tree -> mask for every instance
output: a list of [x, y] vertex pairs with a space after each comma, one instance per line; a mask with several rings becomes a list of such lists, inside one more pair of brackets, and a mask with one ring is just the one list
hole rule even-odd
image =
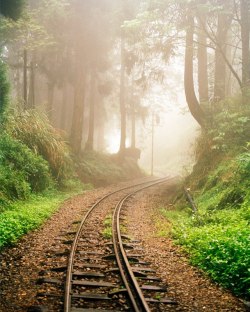
[[[0, 57], [0, 122], [2, 122], [3, 116], [6, 109], [8, 105], [9, 99], [9, 84], [7, 79], [6, 68], [5, 64], [3, 62]], [[15, 20], [19, 18], [21, 14], [23, 6], [23, 0], [1, 0], [0, 5], [0, 14], [13, 19]], [[0, 48], [0, 55], [1, 53], [1, 46]]]
[[187, 18], [186, 35], [185, 58], [184, 82], [184, 84], [186, 99], [189, 109], [192, 115], [195, 119], [200, 125], [200, 126], [204, 127], [205, 123], [205, 116], [203, 111], [201, 108], [200, 104], [197, 99], [195, 92], [194, 86], [193, 69], [193, 56], [194, 44], [193, 40], [194, 30], [194, 19], [193, 12], [189, 9], [187, 12]]
[[0, 5], [0, 14], [4, 15], [6, 17], [10, 18], [14, 20], [17, 20], [20, 16], [22, 12], [24, 4], [24, 0], [1, 0]]
[[227, 12], [230, 12], [230, 3], [224, 4], [221, 0], [220, 3], [223, 7], [222, 11], [218, 13], [217, 32], [215, 38], [216, 38], [215, 57], [215, 65], [214, 88], [214, 99], [216, 102], [225, 99], [226, 93], [226, 63], [224, 58], [227, 54], [227, 39], [228, 31], [232, 22], [232, 14]]
[[4, 113], [8, 105], [9, 101], [9, 92], [10, 86], [8, 82], [6, 66], [0, 58], [0, 125], [3, 121]]
[[85, 150], [92, 151], [93, 151], [94, 147], [94, 138], [95, 118], [96, 99], [97, 95], [97, 85], [96, 87], [97, 81], [96, 72], [94, 68], [93, 68], [91, 73], [90, 82], [90, 95], [89, 104], [90, 102], [89, 108], [90, 106], [89, 113], [89, 125], [88, 138], [85, 146]]
[[[202, 30], [202, 25], [206, 25], [206, 12], [203, 12], [201, 7], [201, 10], [198, 10], [197, 15], [198, 15], [197, 22], [198, 29], [197, 30], [198, 50], [197, 54], [198, 60], [198, 77], [199, 97], [199, 101], [203, 107], [203, 103], [207, 103], [209, 99], [208, 90], [208, 74], [207, 47], [207, 38], [206, 33]], [[201, 5], [205, 5], [205, 1], [201, 1]]]
[[250, 41], [249, 38], [250, 28], [250, 24], [249, 20], [250, 16], [249, 9], [250, 11], [250, 5], [248, 0], [241, 0], [240, 2], [241, 22], [240, 21], [241, 28], [242, 50], [242, 80], [243, 100], [244, 104], [246, 104], [245, 102], [249, 99], [250, 77], [250, 50], [249, 45]]

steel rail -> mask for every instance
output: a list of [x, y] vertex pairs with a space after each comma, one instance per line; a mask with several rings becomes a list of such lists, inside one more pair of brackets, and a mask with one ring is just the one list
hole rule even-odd
[[126, 288], [132, 305], [135, 312], [149, 312], [151, 311], [149, 307], [131, 268], [131, 266], [128, 260], [123, 244], [122, 237], [120, 229], [120, 214], [123, 206], [125, 202], [129, 198], [135, 194], [145, 189], [167, 181], [170, 179], [168, 178], [164, 178], [157, 182], [151, 183], [149, 186], [143, 187], [138, 190], [134, 191], [127, 195], [116, 205], [114, 214], [113, 215], [113, 241], [114, 249], [121, 276]]
[[[103, 201], [107, 198], [115, 194], [127, 189], [150, 183], [152, 183], [152, 180], [148, 180], [150, 181], [146, 181], [136, 184], [125, 187], [112, 192], [105, 195], [90, 207], [90, 208], [86, 213], [83, 218], [79, 226], [72, 244], [71, 249], [68, 260], [66, 276], [64, 295], [64, 312], [70, 312], [71, 308], [71, 296], [72, 284], [73, 266], [74, 258], [77, 246], [78, 241], [80, 237], [83, 227], [87, 219], [93, 210]], [[163, 179], [155, 179], [155, 181], [158, 181]]]

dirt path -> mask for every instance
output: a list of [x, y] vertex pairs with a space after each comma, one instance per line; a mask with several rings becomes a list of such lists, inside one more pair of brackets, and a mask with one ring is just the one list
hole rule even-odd
[[[209, 311], [246, 311], [242, 303], [229, 293], [219, 288], [204, 277], [202, 273], [188, 265], [186, 258], [182, 255], [177, 247], [173, 246], [171, 240], [157, 236], [156, 222], [163, 222], [156, 208], [159, 204], [160, 198], [160, 189], [156, 191], [147, 191], [144, 196], [139, 196], [140, 200], [130, 209], [129, 226], [134, 235], [141, 238], [146, 251], [145, 257], [149, 260], [156, 269], [158, 273], [168, 285], [168, 296], [178, 302], [178, 306], [172, 307], [165, 311], [190, 311], [194, 312]], [[99, 189], [88, 192], [65, 202], [57, 213], [56, 213], [46, 222], [42, 228], [25, 236], [16, 246], [2, 250], [0, 254], [0, 312], [26, 312], [30, 306], [34, 304], [39, 285], [36, 283], [40, 273], [43, 269], [43, 263], [47, 260], [45, 251], [49, 249], [56, 244], [58, 235], [63, 231], [67, 231], [71, 225], [73, 221], [78, 219], [86, 207], [111, 190], [111, 188]]]

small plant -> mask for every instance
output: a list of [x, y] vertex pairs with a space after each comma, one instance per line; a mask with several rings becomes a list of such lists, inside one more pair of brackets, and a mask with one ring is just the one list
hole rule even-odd
[[112, 238], [112, 228], [108, 227], [109, 228], [105, 228], [102, 232], [103, 236], [105, 239], [109, 239]]
[[104, 237], [104, 238], [109, 239], [112, 237], [112, 215], [108, 214], [103, 222], [104, 225], [104, 229], [103, 229], [102, 233]]

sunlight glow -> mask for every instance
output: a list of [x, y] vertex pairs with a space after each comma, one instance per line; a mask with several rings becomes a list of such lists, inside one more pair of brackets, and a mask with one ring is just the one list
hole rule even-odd
[[119, 133], [115, 133], [117, 134], [110, 134], [106, 139], [107, 146], [106, 148], [107, 152], [113, 154], [113, 153], [117, 153], [119, 150], [120, 141], [120, 137]]

